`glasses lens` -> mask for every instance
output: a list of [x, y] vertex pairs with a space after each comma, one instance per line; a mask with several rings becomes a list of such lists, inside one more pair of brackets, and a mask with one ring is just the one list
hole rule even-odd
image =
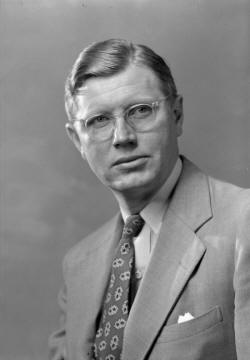
[[154, 110], [152, 105], [150, 104], [136, 104], [129, 109], [127, 113], [127, 119], [128, 121], [135, 129], [142, 130], [146, 129], [152, 126], [152, 122], [154, 119]]
[[101, 140], [106, 138], [110, 136], [112, 132], [112, 128], [113, 126], [111, 117], [107, 115], [98, 115], [88, 119], [85, 123], [85, 124], [87, 131], [92, 138], [100, 139]]

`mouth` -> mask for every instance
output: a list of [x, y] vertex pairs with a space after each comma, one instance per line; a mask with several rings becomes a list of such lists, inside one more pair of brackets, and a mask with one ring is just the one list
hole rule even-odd
[[142, 155], [144, 156], [136, 156], [122, 157], [118, 159], [118, 160], [113, 163], [113, 166], [128, 167], [133, 167], [138, 166], [144, 164], [148, 156]]

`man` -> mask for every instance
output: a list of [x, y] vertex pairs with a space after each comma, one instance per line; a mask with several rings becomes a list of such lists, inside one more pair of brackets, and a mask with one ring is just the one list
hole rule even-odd
[[[113, 39], [91, 45], [80, 54], [66, 82], [66, 108], [69, 120], [66, 126], [68, 134], [97, 177], [111, 190], [118, 202], [121, 212], [99, 229], [76, 245], [66, 256], [64, 262], [64, 273], [65, 285], [59, 299], [63, 315], [61, 329], [52, 335], [50, 342], [52, 360], [106, 359], [141, 360], [145, 359], [164, 360], [250, 359], [250, 192], [214, 179], [204, 174], [186, 158], [179, 156], [177, 139], [182, 133], [183, 117], [182, 98], [178, 93], [169, 68], [161, 57], [145, 46], [132, 44], [126, 41]], [[138, 227], [135, 234], [132, 224]]]

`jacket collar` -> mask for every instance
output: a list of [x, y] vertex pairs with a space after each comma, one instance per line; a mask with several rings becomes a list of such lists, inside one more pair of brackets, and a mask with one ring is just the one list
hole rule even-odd
[[181, 156], [183, 164], [183, 170], [175, 190], [172, 194], [169, 207], [181, 220], [195, 232], [207, 221], [212, 217], [211, 197], [208, 177], [202, 172], [193, 163], [183, 156]]

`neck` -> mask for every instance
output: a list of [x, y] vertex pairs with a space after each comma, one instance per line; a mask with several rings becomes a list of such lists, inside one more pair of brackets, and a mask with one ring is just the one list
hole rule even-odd
[[113, 192], [116, 199], [118, 203], [120, 208], [124, 209], [125, 212], [129, 214], [137, 214], [151, 201], [149, 200], [153, 197], [141, 197], [136, 194], [137, 196], [130, 195], [128, 196], [124, 194]]

